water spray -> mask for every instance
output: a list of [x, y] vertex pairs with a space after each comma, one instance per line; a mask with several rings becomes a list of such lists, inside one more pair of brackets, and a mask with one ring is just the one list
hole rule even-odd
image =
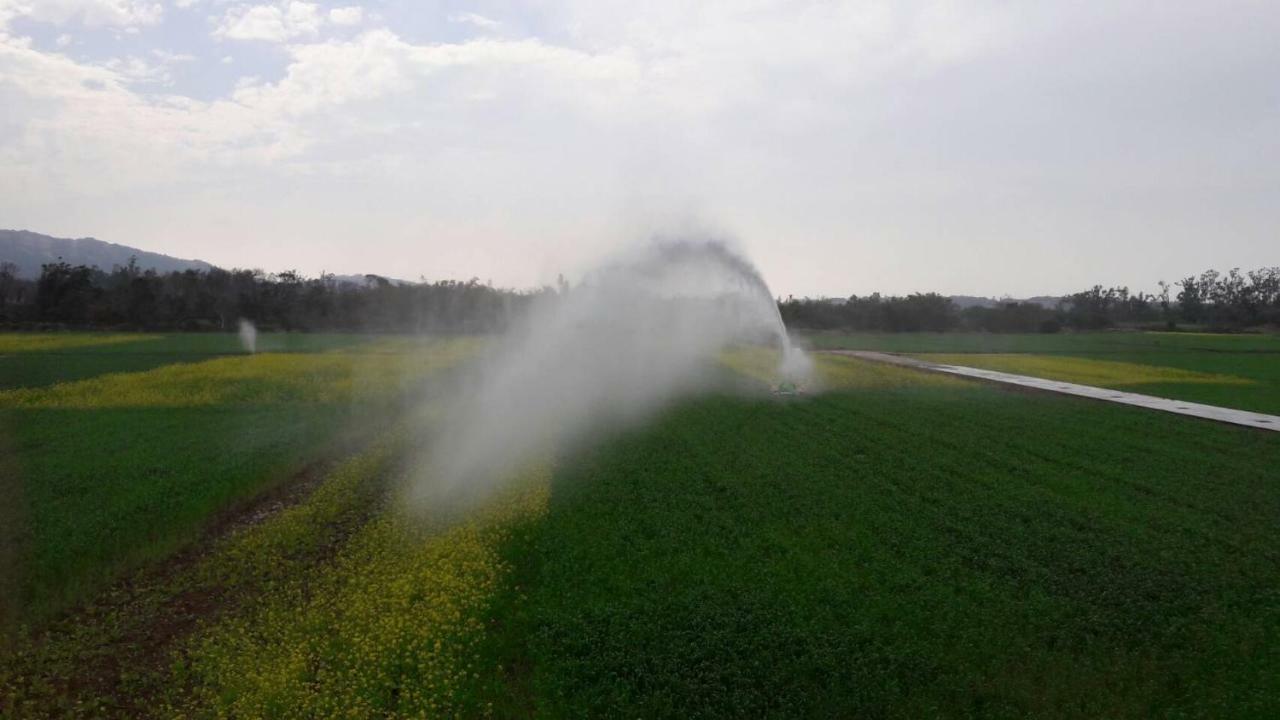
[[257, 331], [254, 325], [251, 321], [242, 318], [239, 321], [238, 333], [240, 342], [242, 347], [248, 354], [256, 354], [256, 345]]
[[706, 389], [716, 370], [721, 351], [733, 345], [768, 345], [781, 351], [775, 391], [787, 382], [792, 393], [806, 384], [810, 365], [807, 356], [790, 341], [771, 291], [757, 270], [743, 257], [717, 241], [667, 240], [611, 260], [585, 276], [579, 287], [540, 302], [479, 362], [474, 380], [459, 387], [458, 396], [446, 412], [447, 422], [428, 449], [414, 493], [421, 498], [442, 491], [480, 492], [514, 473], [539, 453], [569, 449], [606, 431], [640, 421], [676, 399]]

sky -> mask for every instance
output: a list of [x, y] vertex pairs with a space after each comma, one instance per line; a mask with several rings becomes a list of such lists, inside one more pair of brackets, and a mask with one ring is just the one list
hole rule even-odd
[[660, 234], [705, 234], [731, 239], [757, 264], [777, 295], [816, 296], [915, 292], [1022, 296], [1071, 292], [1097, 283], [1147, 289], [1203, 270], [1280, 265], [1280, 4], [1272, 1], [840, 2], [542, 0], [538, 2], [122, 0], [0, 0], [0, 227], [73, 237], [88, 236], [229, 267], [381, 274], [408, 279], [472, 278], [520, 289], [578, 276], [617, 248]]

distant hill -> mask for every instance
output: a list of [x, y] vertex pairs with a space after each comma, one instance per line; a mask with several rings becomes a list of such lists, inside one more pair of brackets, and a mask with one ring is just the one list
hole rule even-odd
[[131, 257], [136, 257], [139, 267], [163, 273], [190, 269], [205, 270], [212, 268], [210, 264], [202, 261], [177, 258], [91, 238], [58, 238], [22, 230], [0, 230], [0, 262], [14, 262], [18, 267], [18, 276], [25, 278], [37, 278], [43, 264], [62, 260], [73, 265], [91, 265], [108, 271], [117, 265], [126, 265]]

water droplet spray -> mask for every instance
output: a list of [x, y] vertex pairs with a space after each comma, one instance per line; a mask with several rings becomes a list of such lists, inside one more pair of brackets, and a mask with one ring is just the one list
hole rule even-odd
[[773, 345], [781, 350], [780, 378], [798, 384], [805, 383], [810, 366], [807, 356], [790, 341], [771, 291], [754, 265], [723, 243], [713, 240], [659, 240], [639, 250], [619, 255], [588, 273], [577, 287], [541, 302], [479, 362], [474, 379], [460, 384], [440, 433], [426, 448], [411, 494], [423, 499], [454, 488], [478, 493], [510, 476], [531, 458], [550, 450], [562, 451], [647, 418], [677, 398], [705, 390], [716, 373], [721, 352], [729, 346], [743, 344]]
[[241, 345], [245, 352], [252, 354], [256, 353], [256, 346], [257, 330], [253, 323], [247, 319], [239, 319], [238, 333]]

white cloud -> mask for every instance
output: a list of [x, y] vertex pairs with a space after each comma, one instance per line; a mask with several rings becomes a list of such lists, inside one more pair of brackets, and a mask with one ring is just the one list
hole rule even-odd
[[150, 187], [179, 177], [177, 166], [230, 128], [224, 117], [215, 120], [211, 107], [179, 99], [148, 100], [129, 88], [133, 83], [163, 81], [163, 73], [139, 58], [116, 59], [102, 65], [82, 64], [60, 54], [42, 53], [23, 43], [0, 40], [0, 102], [11, 114], [0, 133], [0, 195], [31, 207], [57, 202], [56, 197], [89, 198], [114, 191], [108, 185], [120, 188]]
[[259, 40], [282, 42], [297, 38], [317, 35], [324, 21], [317, 4], [293, 0], [274, 5], [237, 6], [227, 10], [215, 31], [216, 36], [240, 40]]
[[301, 118], [316, 113], [326, 114], [338, 106], [386, 98], [386, 103], [368, 109], [378, 114], [377, 125], [408, 127], [419, 120], [402, 112], [406, 105], [428, 104], [441, 111], [485, 90], [500, 96], [542, 94], [544, 101], [557, 102], [572, 96], [574, 104], [586, 107], [605, 102], [620, 88], [631, 86], [637, 79], [638, 68], [626, 54], [589, 54], [532, 40], [510, 41], [479, 40], [456, 44], [414, 45], [385, 29], [366, 32], [351, 41], [291, 46], [292, 59], [284, 78], [275, 83], [255, 84], [236, 91], [235, 102], [286, 117]]
[[136, 55], [123, 58], [113, 58], [104, 63], [104, 67], [113, 72], [116, 78], [123, 83], [128, 84], [138, 83], [145, 84], [171, 84], [172, 78], [167, 69], [150, 63]]
[[[256, 57], [226, 48], [193, 61], [246, 75], [223, 98], [207, 102], [169, 95], [165, 72], [182, 54], [145, 49], [106, 65], [85, 64], [0, 33], [0, 213], [14, 223], [55, 228], [74, 203], [79, 232], [105, 234], [112, 226], [153, 242], [244, 242], [241, 253], [211, 260], [284, 266], [299, 255], [324, 266], [390, 272], [385, 263], [433, 260], [432, 271], [529, 284], [537, 243], [578, 249], [653, 208], [690, 207], [762, 241], [765, 262], [790, 269], [795, 292], [868, 290], [905, 291], [928, 287], [959, 292], [984, 288], [951, 284], [948, 273], [999, 280], [988, 258], [1009, 256], [1024, 287], [1045, 281], [1036, 268], [1061, 268], [1034, 238], [1115, 238], [1120, 225], [1137, 237], [1233, 236], [1256, 242], [1275, 215], [1262, 204], [1280, 166], [1272, 138], [1278, 111], [1256, 89], [1280, 61], [1277, 20], [1259, 12], [1146, 14], [1136, 0], [1124, 16], [1107, 2], [1082, 9], [1030, 4], [955, 5], [943, 2], [797, 2], [553, 0], [521, 14], [453, 20], [488, 30], [500, 24], [525, 40], [484, 37], [432, 45], [383, 29], [325, 39], [320, 33], [339, 19], [317, 3], [258, 1], [215, 6], [218, 37], [282, 42], [283, 70]], [[1231, 195], [1176, 193], [1215, 178]], [[165, 234], [157, 222], [181, 208], [183, 232]], [[1174, 258], [1152, 240], [1134, 256]], [[384, 237], [341, 256], [354, 235]], [[947, 245], [959, 236], [971, 244], [965, 255]], [[262, 240], [310, 237], [311, 245]], [[928, 276], [918, 257], [936, 259]]]
[[[233, 5], [218, 19], [218, 37], [286, 42], [289, 63], [281, 77], [241, 78], [229, 98], [206, 103], [145, 93], [164, 80], [154, 68], [120, 62], [108, 68], [63, 67], [68, 74], [87, 73], [86, 81], [62, 90], [33, 85], [11, 105], [25, 128], [0, 156], [0, 186], [21, 190], [10, 201], [34, 206], [72, 191], [146, 197], [150, 192], [179, 193], [197, 177], [203, 186], [217, 186], [219, 174], [294, 185], [324, 187], [323, 178], [356, 178], [384, 201], [414, 187], [413, 197], [377, 222], [392, 223], [404, 213], [431, 213], [434, 223], [461, 228], [492, 211], [479, 204], [484, 197], [519, 220], [522, 234], [563, 235], [563, 204], [574, 197], [573, 237], [600, 226], [601, 215], [615, 212], [620, 175], [659, 205], [701, 184], [700, 192], [743, 177], [763, 134], [782, 133], [810, 139], [827, 119], [811, 98], [836, 91], [848, 80], [912, 64], [918, 54], [890, 38], [870, 43], [871, 30], [850, 34], [859, 24], [827, 16], [797, 18], [794, 27], [773, 27], [749, 14], [697, 19], [698, 29], [680, 27], [691, 20], [678, 12], [646, 29], [631, 24], [622, 35], [591, 10], [573, 10], [571, 42], [482, 38], [447, 44], [415, 44], [388, 30], [371, 30], [349, 40], [307, 41], [318, 34], [323, 19], [314, 3]], [[490, 237], [510, 237], [512, 228], [496, 223]], [[49, 138], [74, 152], [50, 153]], [[535, 278], [508, 275], [503, 282], [523, 284]], [[222, 192], [239, 192], [244, 183], [229, 181]], [[335, 198], [319, 203], [329, 209], [345, 204]], [[790, 147], [790, 157], [804, 157], [804, 149]], [[483, 188], [509, 188], [496, 196]]]
[[[371, 30], [347, 41], [297, 42], [317, 35], [328, 15], [321, 15], [318, 4], [294, 1], [229, 7], [219, 20], [216, 36], [288, 43], [289, 63], [282, 78], [266, 81], [242, 78], [230, 98], [214, 103], [170, 106], [155, 98], [132, 97], [129, 116], [152, 117], [164, 133], [191, 143], [190, 157], [293, 158], [300, 165], [341, 169], [346, 159], [382, 158], [392, 163], [405, 146], [428, 150], [434, 143], [484, 152], [494, 145], [527, 144], [535, 156], [570, 139], [585, 149], [593, 142], [609, 146], [593, 165], [650, 142], [700, 144], [712, 134], [733, 135], [720, 126], [729, 117], [751, 116], [746, 128], [759, 132], [803, 133], [808, 124], [826, 122], [812, 98], [876, 76], [957, 62], [984, 51], [980, 42], [959, 45], [962, 51], [932, 52], [907, 19], [897, 24], [882, 10], [853, 11], [825, 5], [796, 15], [790, 22], [734, 10], [734, 4], [706, 6], [705, 15], [689, 15], [682, 4], [652, 8], [618, 26], [619, 11], [598, 13], [592, 3], [566, 6], [557, 21], [577, 34], [574, 44], [553, 44], [535, 39], [514, 40], [480, 39], [437, 45], [410, 43], [389, 30]], [[137, 58], [117, 59], [103, 68], [111, 74], [94, 80], [118, 91], [123, 104], [131, 84], [168, 82], [165, 66], [193, 60], [187, 55], [154, 49], [155, 67]], [[474, 14], [455, 20], [490, 28], [497, 22]], [[956, 21], [952, 36], [970, 36], [966, 23]], [[99, 102], [102, 96], [76, 96], [75, 104]], [[206, 129], [196, 135], [186, 132], [194, 124]], [[228, 54], [217, 62], [231, 64]]]
[[105, 26], [127, 28], [142, 25], [153, 25], [159, 22], [163, 14], [162, 5], [152, 0], [0, 0], [0, 29], [12, 19], [19, 17], [25, 17], [36, 21], [57, 24], [76, 22], [89, 26]]
[[331, 9], [328, 14], [329, 22], [335, 25], [342, 26], [352, 26], [361, 24], [363, 20], [363, 8], [359, 6], [351, 6], [347, 7], [340, 7]]
[[499, 27], [500, 23], [494, 20], [479, 14], [471, 12], [452, 14], [449, 19], [452, 23], [468, 24], [484, 30], [493, 30]]
[[151, 51], [153, 56], [161, 62], [165, 64], [186, 63], [194, 62], [198, 59], [195, 55], [187, 53], [175, 53], [157, 48]]
[[55, 41], [56, 46], [60, 48], [64, 48], [70, 45], [74, 41], [71, 35], [65, 33], [58, 36]]

